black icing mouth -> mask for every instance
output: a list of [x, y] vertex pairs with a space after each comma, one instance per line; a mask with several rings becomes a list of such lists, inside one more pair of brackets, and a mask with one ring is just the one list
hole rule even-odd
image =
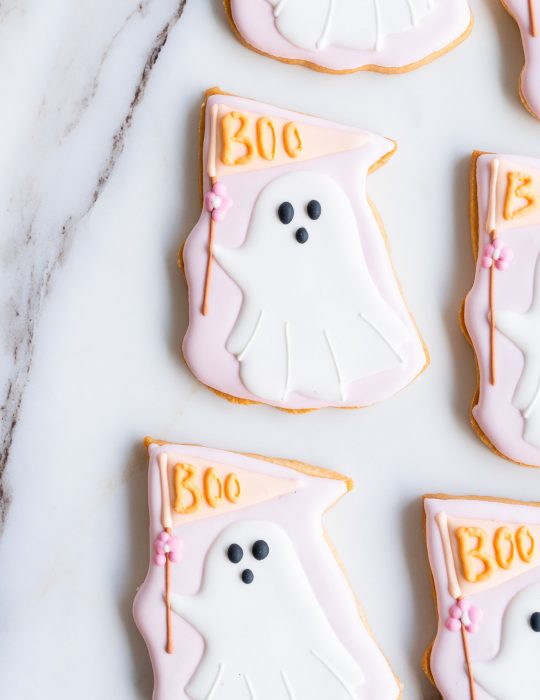
[[244, 584], [250, 584], [252, 583], [254, 579], [254, 575], [251, 569], [246, 569], [242, 572], [241, 577], [241, 579]]

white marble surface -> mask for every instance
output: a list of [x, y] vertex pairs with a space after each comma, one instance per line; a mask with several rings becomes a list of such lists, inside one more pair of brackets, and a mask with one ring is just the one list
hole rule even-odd
[[[131, 619], [131, 602], [147, 563], [146, 460], [141, 440], [145, 434], [304, 460], [352, 474], [358, 487], [327, 519], [376, 637], [406, 686], [404, 698], [432, 700], [438, 695], [422, 675], [419, 659], [435, 628], [429, 576], [424, 554], [419, 494], [436, 491], [539, 499], [540, 473], [511, 466], [485, 449], [470, 430], [466, 415], [475, 380], [472, 356], [458, 328], [458, 306], [472, 279], [467, 209], [469, 154], [475, 148], [538, 155], [540, 127], [519, 104], [516, 85], [523, 58], [517, 29], [496, 0], [473, 0], [477, 28], [465, 45], [425, 69], [399, 78], [368, 74], [334, 77], [280, 64], [251, 53], [236, 42], [226, 23], [220, 0], [104, 0], [3, 0], [0, 4], [0, 153], [1, 268], [0, 299], [2, 450], [4, 525], [0, 545], [0, 671], [2, 699], [150, 699], [152, 680], [147, 653]], [[212, 86], [371, 129], [397, 139], [401, 149], [389, 164], [370, 178], [370, 192], [384, 218], [404, 291], [432, 353], [432, 367], [415, 384], [386, 404], [361, 412], [326, 411], [292, 417], [266, 407], [237, 407], [217, 398], [193, 379], [180, 359], [179, 346], [186, 324], [186, 288], [176, 266], [176, 251], [198, 215], [198, 117], [203, 91]]]

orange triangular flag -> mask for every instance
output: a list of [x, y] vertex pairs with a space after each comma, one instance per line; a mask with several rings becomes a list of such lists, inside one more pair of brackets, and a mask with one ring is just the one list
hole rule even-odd
[[201, 459], [175, 452], [169, 452], [158, 455], [162, 501], [162, 527], [167, 529], [183, 525], [195, 521], [228, 513], [264, 502], [292, 492], [301, 488], [301, 482], [295, 479], [275, 477], [260, 473], [256, 473], [207, 459]]
[[300, 114], [294, 121], [250, 111], [231, 108], [224, 102], [211, 105], [210, 124], [210, 137], [207, 158], [207, 170], [209, 177], [214, 178], [226, 175], [285, 165], [317, 158], [332, 154], [353, 150], [366, 145], [372, 141], [374, 137], [364, 132], [317, 125], [303, 121]]
[[452, 517], [441, 511], [436, 518], [442, 540], [448, 577], [450, 595], [456, 599], [495, 587], [540, 565], [540, 525]]

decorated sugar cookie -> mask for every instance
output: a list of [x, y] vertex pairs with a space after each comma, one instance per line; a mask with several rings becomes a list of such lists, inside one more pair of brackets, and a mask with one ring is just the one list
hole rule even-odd
[[535, 117], [540, 118], [540, 4], [539, 0], [502, 0], [503, 5], [518, 24], [522, 38], [525, 56], [525, 64], [520, 79], [520, 96], [525, 106]]
[[427, 365], [426, 351], [400, 293], [376, 215], [365, 194], [365, 181], [369, 171], [386, 161], [396, 147], [392, 141], [361, 131], [241, 98], [216, 93], [209, 96], [205, 107], [202, 163], [204, 196], [201, 216], [183, 248], [183, 266], [188, 283], [190, 323], [182, 348], [187, 363], [198, 380], [220, 393], [243, 402], [259, 402], [294, 411], [330, 406], [351, 407], [369, 405], [392, 395], [412, 381]]
[[464, 325], [475, 351], [478, 373], [478, 388], [473, 401], [472, 416], [473, 426], [483, 440], [495, 451], [520, 464], [540, 467], [540, 169], [540, 161], [530, 158], [507, 155], [476, 154], [473, 160], [472, 233], [476, 262], [475, 282], [464, 304]]
[[146, 580], [137, 595], [134, 608], [135, 619], [149, 649], [155, 676], [154, 700], [362, 700], [396, 700], [400, 695], [400, 685], [359, 615], [357, 603], [320, 524], [323, 513], [353, 486], [345, 476], [306, 465], [185, 445], [164, 444], [149, 440], [150, 567]]
[[540, 508], [538, 504], [517, 503], [502, 499], [458, 498], [447, 496], [428, 496], [424, 499], [428, 555], [434, 583], [438, 617], [437, 637], [425, 656], [425, 670], [434, 681], [444, 700], [537, 700], [539, 692], [538, 657], [540, 653]]
[[230, 22], [241, 41], [254, 50], [289, 63], [296, 63], [327, 72], [342, 73], [365, 69], [391, 73], [403, 72], [415, 68], [436, 58], [464, 40], [472, 28], [472, 17], [467, 0], [224, 0]]

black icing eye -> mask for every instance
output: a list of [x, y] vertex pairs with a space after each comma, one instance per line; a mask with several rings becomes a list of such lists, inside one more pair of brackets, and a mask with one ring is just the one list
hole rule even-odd
[[298, 243], [302, 244], [306, 243], [309, 237], [308, 231], [304, 228], [302, 227], [297, 230], [295, 234], [295, 237]]
[[531, 615], [530, 620], [530, 625], [533, 631], [536, 632], [540, 632], [540, 612], [535, 612]]
[[252, 571], [249, 569], [247, 569], [242, 572], [241, 577], [242, 581], [246, 584], [250, 584], [252, 583], [254, 579], [254, 575]]
[[294, 217], [294, 208], [290, 202], [283, 202], [278, 209], [278, 214], [280, 221], [284, 224], [290, 224]]
[[316, 200], [311, 200], [307, 206], [307, 212], [310, 219], [315, 220], [319, 219], [321, 215], [321, 207], [320, 203]]
[[239, 563], [243, 557], [243, 551], [241, 546], [237, 544], [231, 544], [228, 549], [227, 552], [228, 559], [235, 564]]
[[254, 558], [260, 561], [265, 559], [269, 554], [270, 549], [267, 543], [263, 540], [257, 540], [253, 545], [252, 549], [252, 553]]

